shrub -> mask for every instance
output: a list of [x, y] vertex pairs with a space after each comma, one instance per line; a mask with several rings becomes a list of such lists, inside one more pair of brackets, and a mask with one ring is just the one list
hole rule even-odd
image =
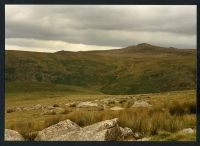
[[15, 109], [13, 108], [8, 108], [6, 111], [6, 113], [10, 113], [15, 112]]
[[53, 107], [59, 107], [59, 105], [58, 104], [54, 104]]

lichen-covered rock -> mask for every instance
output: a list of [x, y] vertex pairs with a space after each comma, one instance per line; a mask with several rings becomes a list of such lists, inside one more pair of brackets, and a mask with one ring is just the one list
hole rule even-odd
[[77, 124], [69, 120], [66, 120], [62, 121], [56, 124], [44, 129], [41, 131], [39, 131], [37, 137], [36, 136], [35, 140], [40, 141], [48, 141], [52, 139], [53, 138], [58, 137], [62, 135], [70, 132], [71, 131], [75, 130], [79, 130], [80, 128]]
[[118, 125], [117, 120], [118, 119], [111, 119], [113, 120], [108, 120], [96, 123], [92, 125], [88, 126], [85, 127], [78, 130], [75, 130], [59, 136], [49, 139], [51, 141], [100, 141], [117, 140], [121, 135], [121, 131]]
[[5, 129], [5, 141], [24, 141], [24, 140], [23, 136], [16, 131], [9, 129]]

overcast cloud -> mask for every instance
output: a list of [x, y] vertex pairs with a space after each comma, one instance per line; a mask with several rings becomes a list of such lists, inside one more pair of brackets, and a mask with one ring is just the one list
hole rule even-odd
[[196, 6], [130, 6], [106, 6], [102, 5], [96, 6], [92, 6], [58, 5], [6, 5], [6, 14], [5, 19], [6, 50], [25, 50], [29, 51], [52, 52], [63, 50], [73, 51], [98, 50], [104, 50], [124, 47], [141, 43], [148, 43], [161, 46], [183, 48], [196, 48]]

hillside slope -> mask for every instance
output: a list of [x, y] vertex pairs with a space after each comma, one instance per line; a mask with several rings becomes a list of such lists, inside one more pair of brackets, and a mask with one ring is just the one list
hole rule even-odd
[[196, 80], [196, 50], [192, 49], [184, 49], [166, 48], [145, 44], [140, 44], [138, 45], [116, 50], [98, 51], [74, 52], [61, 51], [54, 53], [42, 53], [18, 51], [6, 51], [6, 67], [5, 71], [6, 75], [6, 82], [41, 82], [61, 84], [72, 85], [78, 86], [102, 92], [106, 94], [122, 94], [145, 93], [150, 93], [164, 91], [182, 90], [195, 88]]

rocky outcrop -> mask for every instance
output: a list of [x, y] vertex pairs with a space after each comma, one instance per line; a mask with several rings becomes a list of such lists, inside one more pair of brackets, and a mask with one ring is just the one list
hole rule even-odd
[[75, 123], [69, 120], [62, 121], [57, 124], [51, 126], [39, 132], [38, 133], [37, 137], [34, 139], [37, 141], [100, 141], [119, 140], [122, 136], [122, 132], [124, 136], [125, 135], [126, 135], [130, 132], [124, 132], [120, 131], [124, 128], [120, 128], [118, 125], [118, 119], [113, 119], [111, 120], [107, 120], [90, 125], [82, 128], [80, 127]]
[[16, 131], [9, 129], [5, 129], [5, 141], [24, 141], [24, 140], [23, 136]]
[[121, 135], [121, 131], [117, 123], [117, 119], [111, 119], [113, 120], [108, 120], [96, 123], [92, 125], [81, 128], [82, 129], [72, 131], [60, 136], [49, 139], [51, 141], [102, 141], [117, 140]]
[[35, 140], [40, 141], [48, 141], [55, 138], [56, 137], [58, 137], [62, 135], [70, 132], [71, 131], [75, 130], [79, 130], [80, 128], [77, 124], [69, 120], [66, 120], [62, 121], [56, 124], [44, 129], [41, 131], [39, 131], [37, 137], [36, 136]]

